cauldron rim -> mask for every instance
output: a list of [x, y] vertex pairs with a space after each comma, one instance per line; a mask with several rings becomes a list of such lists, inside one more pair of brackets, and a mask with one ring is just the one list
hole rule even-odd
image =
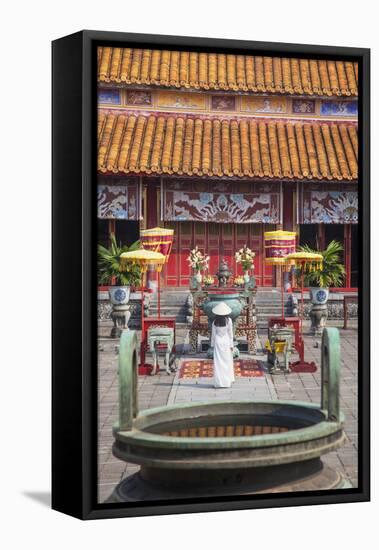
[[[343, 414], [339, 422], [327, 420], [327, 414], [316, 405], [311, 403], [288, 401], [278, 401], [274, 402], [264, 401], [220, 401], [166, 406], [142, 411], [134, 421], [132, 430], [126, 431], [119, 430], [116, 423], [113, 429], [115, 438], [124, 443], [137, 442], [149, 447], [162, 447], [182, 449], [197, 449], [201, 448], [208, 449], [222, 449], [227, 443], [228, 448], [241, 448], [250, 449], [285, 445], [293, 443], [301, 443], [327, 437], [343, 429]], [[164, 435], [150, 432], [146, 429], [172, 420], [166, 417], [171, 413], [180, 410], [190, 411], [202, 408], [209, 409], [223, 407], [231, 408], [232, 405], [268, 406], [278, 409], [284, 406], [288, 412], [291, 408], [298, 413], [302, 410], [315, 415], [315, 421], [308, 426], [289, 430], [281, 433], [255, 435], [210, 437], [192, 437]], [[180, 420], [198, 418], [206, 415], [204, 414], [181, 416]], [[244, 413], [230, 413], [231, 417], [235, 415], [249, 414], [248, 410]]]

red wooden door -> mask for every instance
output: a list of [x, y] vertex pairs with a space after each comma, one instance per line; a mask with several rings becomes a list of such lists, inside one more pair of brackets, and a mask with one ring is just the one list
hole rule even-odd
[[214, 274], [218, 271], [220, 251], [221, 241], [220, 237], [221, 235], [221, 228], [220, 224], [216, 223], [206, 223], [207, 229], [207, 248], [206, 252], [210, 257], [209, 268], [209, 273]]
[[170, 223], [166, 222], [165, 227], [172, 229], [174, 229], [174, 236], [171, 253], [169, 259], [168, 263], [164, 266], [163, 271], [161, 277], [162, 282], [162, 286], [174, 287], [178, 286], [179, 282], [178, 274], [179, 254], [179, 240], [178, 238], [179, 224], [175, 222]]
[[258, 243], [258, 235], [257, 238], [257, 246], [259, 247], [260, 253], [261, 272], [262, 274], [260, 285], [263, 286], [273, 286], [275, 279], [274, 267], [268, 264], [264, 260], [265, 256], [264, 245], [264, 232], [273, 231], [277, 228], [274, 224], [266, 224], [260, 226], [259, 239], [259, 246]]
[[209, 273], [213, 275], [217, 272], [221, 258], [226, 260], [233, 274], [242, 274], [241, 266], [236, 264], [234, 257], [236, 251], [242, 248], [245, 244], [255, 252], [255, 278], [258, 286], [273, 286], [273, 268], [264, 263], [264, 245], [263, 232], [275, 229], [275, 226], [259, 224], [227, 224], [192, 222], [175, 222], [164, 225], [174, 229], [174, 240], [171, 255], [168, 264], [164, 269], [162, 280], [164, 285], [168, 287], [188, 287], [190, 282], [191, 269], [187, 260], [190, 250], [196, 246], [205, 254], [210, 255]]
[[235, 231], [236, 225], [230, 224], [221, 224], [221, 245], [219, 251], [219, 263], [222, 257], [225, 259], [229, 267], [234, 274], [235, 272], [235, 262], [234, 257], [236, 249], [235, 246]]
[[[257, 286], [272, 286], [273, 282], [273, 272], [272, 267], [265, 264], [264, 257], [264, 240], [263, 235], [264, 231], [270, 231], [274, 227], [261, 224], [238, 224], [233, 226], [235, 234], [235, 251], [241, 249], [245, 244], [255, 253], [254, 264], [254, 274]], [[242, 270], [241, 266], [234, 264], [235, 273], [241, 274]]]
[[[233, 226], [235, 237], [235, 249], [234, 253], [242, 248], [245, 244], [251, 248], [250, 235], [250, 229], [248, 224], [240, 224]], [[243, 271], [240, 264], [236, 264], [235, 260], [233, 258], [233, 269], [236, 274], [241, 275]], [[252, 251], [256, 252], [255, 250]]]
[[192, 223], [193, 229], [193, 248], [197, 246], [198, 246], [199, 249], [203, 254], [207, 254], [207, 243], [206, 228], [207, 224], [203, 223]]
[[171, 254], [168, 263], [164, 268], [163, 276], [162, 278], [164, 286], [170, 287], [189, 286], [191, 273], [191, 269], [187, 260], [191, 249], [193, 246], [193, 234], [192, 236], [193, 226], [192, 222], [175, 222], [171, 223], [165, 223], [165, 227], [174, 229], [174, 239]]

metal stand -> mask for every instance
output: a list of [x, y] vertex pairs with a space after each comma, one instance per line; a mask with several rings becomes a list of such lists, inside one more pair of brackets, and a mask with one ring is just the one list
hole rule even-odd
[[154, 368], [152, 364], [145, 363], [146, 351], [146, 336], [145, 327], [144, 304], [144, 283], [145, 275], [143, 275], [142, 285], [140, 289], [141, 293], [141, 333], [140, 356], [140, 362], [138, 368], [138, 375], [149, 375], [153, 372]]
[[290, 364], [290, 367], [295, 370], [304, 369], [304, 370], [317, 368], [314, 362], [305, 361], [304, 354], [303, 326], [304, 308], [304, 267], [305, 266], [301, 265], [301, 301], [300, 324], [300, 333], [301, 343], [298, 350], [299, 360]]

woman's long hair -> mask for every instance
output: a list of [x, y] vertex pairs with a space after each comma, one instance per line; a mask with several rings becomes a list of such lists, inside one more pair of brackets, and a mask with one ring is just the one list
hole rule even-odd
[[215, 326], [220, 327], [224, 327], [227, 325], [227, 321], [229, 317], [224, 315], [216, 315], [214, 322]]

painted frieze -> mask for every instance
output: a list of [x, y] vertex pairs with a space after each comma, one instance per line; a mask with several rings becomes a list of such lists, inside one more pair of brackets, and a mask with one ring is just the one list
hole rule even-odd
[[322, 100], [320, 108], [320, 114], [327, 116], [358, 116], [358, 104], [356, 100]]
[[196, 190], [196, 185], [186, 185], [179, 181], [163, 186], [163, 217], [165, 221], [197, 221], [221, 223], [267, 223], [271, 224], [280, 223], [280, 187], [276, 186], [273, 192], [271, 187], [267, 189], [251, 186], [249, 191], [241, 192], [236, 187], [225, 190], [218, 189], [210, 185], [202, 190]]
[[140, 220], [140, 199], [139, 184], [135, 183], [130, 185], [117, 185], [99, 184], [97, 188], [97, 215], [99, 219], [107, 219]]
[[298, 114], [310, 114], [315, 113], [315, 100], [303, 99], [296, 99], [292, 100], [292, 112]]
[[235, 96], [229, 95], [212, 95], [211, 98], [211, 106], [212, 110], [221, 111], [235, 111], [236, 107], [236, 100]]
[[334, 190], [326, 191], [311, 190], [303, 192], [301, 223], [308, 223], [343, 224], [358, 224], [358, 195], [357, 191], [347, 190]]
[[206, 95], [201, 94], [182, 92], [163, 91], [159, 91], [157, 98], [157, 106], [160, 108], [172, 108], [181, 109], [202, 110], [206, 110]]
[[121, 103], [121, 99], [120, 90], [116, 89], [98, 89], [98, 103], [101, 104], [109, 104], [120, 105]]
[[241, 111], [260, 113], [284, 113], [287, 111], [286, 104], [286, 99], [281, 97], [267, 97], [241, 96]]
[[128, 90], [126, 94], [126, 101], [128, 105], [148, 106], [152, 105], [152, 96], [151, 92], [143, 90]]

